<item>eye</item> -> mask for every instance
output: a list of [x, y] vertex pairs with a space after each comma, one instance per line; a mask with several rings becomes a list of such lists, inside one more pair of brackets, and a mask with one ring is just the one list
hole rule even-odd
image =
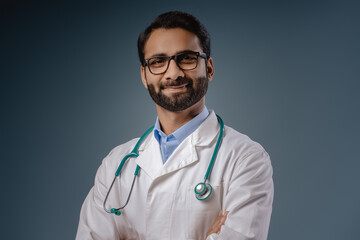
[[167, 58], [158, 57], [154, 57], [156, 58], [149, 59], [149, 65], [152, 67], [160, 67], [166, 64], [167, 60]]
[[184, 64], [191, 64], [196, 62], [197, 60], [197, 55], [193, 53], [188, 53], [180, 55], [179, 54], [178, 59], [179, 63]]

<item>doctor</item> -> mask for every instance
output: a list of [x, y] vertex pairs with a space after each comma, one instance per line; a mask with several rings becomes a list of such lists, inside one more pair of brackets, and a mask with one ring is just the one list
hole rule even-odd
[[[269, 154], [258, 144], [226, 125], [221, 138], [221, 124], [214, 111], [206, 109], [205, 96], [208, 85], [214, 74], [213, 60], [210, 56], [210, 40], [208, 32], [194, 16], [181, 12], [168, 12], [157, 17], [140, 35], [138, 41], [138, 48], [141, 65], [140, 70], [143, 84], [156, 104], [157, 118], [154, 129], [143, 140], [138, 147], [138, 157], [126, 160], [119, 175], [112, 181], [122, 159], [133, 150], [139, 139], [134, 139], [113, 149], [103, 161], [97, 172], [94, 185], [83, 203], [76, 239], [80, 240], [95, 239], [155, 239], [197, 239], [202, 240], [219, 239], [242, 240], [249, 239], [266, 240], [268, 231], [272, 208], [273, 193], [272, 170]], [[201, 189], [195, 194], [197, 184], [203, 182], [217, 142], [221, 142], [212, 171], [206, 182], [212, 187], [204, 196]], [[103, 209], [122, 208], [112, 214]], [[134, 172], [138, 165], [140, 168], [134, 182]]]

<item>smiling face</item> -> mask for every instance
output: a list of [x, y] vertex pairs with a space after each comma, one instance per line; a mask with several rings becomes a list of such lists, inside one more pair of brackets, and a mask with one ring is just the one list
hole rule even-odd
[[[205, 58], [199, 57], [197, 67], [192, 70], [181, 70], [177, 65], [174, 59], [170, 61], [169, 66], [166, 72], [161, 74], [155, 75], [150, 72], [147, 66], [141, 66], [141, 72], [142, 82], [148, 90], [150, 95], [158, 106], [172, 112], [176, 112], [184, 110], [199, 104], [204, 104], [204, 99], [207, 89], [208, 83], [212, 78], [214, 71], [212, 59], [210, 57], [206, 62]], [[173, 56], [180, 53], [188, 51], [198, 52], [202, 52], [201, 44], [197, 36], [190, 32], [180, 28], [166, 29], [160, 28], [153, 31], [147, 41], [144, 48], [145, 59], [155, 56]]]

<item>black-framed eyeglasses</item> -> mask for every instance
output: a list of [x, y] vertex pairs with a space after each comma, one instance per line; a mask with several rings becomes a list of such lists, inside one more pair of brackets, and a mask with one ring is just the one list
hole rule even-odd
[[205, 59], [207, 59], [207, 55], [205, 53], [189, 51], [187, 51], [175, 55], [173, 56], [155, 56], [145, 59], [144, 58], [143, 66], [148, 66], [149, 71], [153, 74], [161, 74], [166, 72], [169, 66], [171, 60], [174, 59], [178, 67], [182, 70], [192, 70], [196, 68], [198, 64], [198, 58], [201, 57]]

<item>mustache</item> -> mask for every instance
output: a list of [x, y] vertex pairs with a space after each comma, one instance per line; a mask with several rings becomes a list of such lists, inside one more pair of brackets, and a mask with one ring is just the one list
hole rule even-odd
[[193, 82], [193, 80], [189, 78], [181, 77], [180, 77], [175, 80], [168, 80], [163, 84], [161, 84], [160, 89], [164, 89], [166, 87], [174, 87], [186, 84], [192, 84]]

